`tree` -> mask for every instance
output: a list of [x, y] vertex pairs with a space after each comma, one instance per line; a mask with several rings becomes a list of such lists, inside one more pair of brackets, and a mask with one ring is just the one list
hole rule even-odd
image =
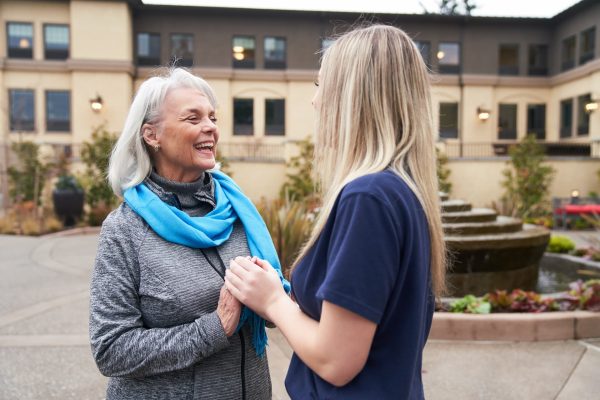
[[[465, 15], [470, 16], [472, 11], [478, 7], [474, 2], [474, 0], [440, 0], [439, 5], [439, 14], [446, 15]], [[421, 3], [421, 5], [424, 9], [425, 13], [429, 13], [426, 7]]]
[[449, 180], [449, 178], [451, 171], [447, 166], [448, 161], [448, 157], [436, 147], [437, 165], [437, 174], [439, 185], [439, 190], [449, 195], [452, 189], [452, 184]]
[[118, 199], [114, 194], [107, 180], [108, 166], [111, 153], [117, 139], [116, 135], [109, 133], [102, 125], [93, 131], [90, 142], [84, 142], [81, 153], [81, 157], [86, 166], [86, 174], [84, 184], [86, 191], [86, 201], [90, 207], [103, 206], [110, 207], [116, 205]]
[[534, 135], [529, 135], [517, 145], [512, 147], [509, 151], [511, 159], [503, 173], [505, 179], [501, 185], [506, 189], [502, 200], [514, 204], [513, 216], [525, 218], [542, 216], [547, 213], [549, 203], [547, 199], [550, 185], [553, 179], [554, 169], [548, 165], [544, 165], [545, 157], [543, 147], [537, 143]]
[[309, 138], [298, 143], [300, 150], [299, 156], [292, 157], [286, 166], [295, 170], [295, 172], [287, 175], [287, 180], [283, 185], [280, 191], [280, 198], [292, 201], [301, 201], [305, 200], [312, 201], [316, 201], [316, 185], [313, 176], [312, 165], [314, 150], [314, 145]]
[[13, 202], [31, 201], [40, 206], [42, 189], [53, 164], [40, 161], [39, 147], [36, 143], [29, 141], [21, 142], [13, 143], [11, 147], [16, 156], [20, 165], [17, 167], [12, 166], [8, 168], [8, 173], [10, 184], [10, 190], [9, 194]]

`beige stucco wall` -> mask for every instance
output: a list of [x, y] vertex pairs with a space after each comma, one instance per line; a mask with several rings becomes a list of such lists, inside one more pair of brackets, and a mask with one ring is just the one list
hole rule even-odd
[[263, 163], [241, 162], [231, 162], [229, 168], [232, 173], [232, 177], [250, 199], [256, 202], [262, 198], [273, 199], [278, 197], [281, 186], [286, 181], [285, 170], [285, 164], [281, 163]]
[[128, 5], [124, 2], [104, 1], [85, 1], [72, 0], [70, 10], [71, 31], [78, 34], [71, 34], [71, 59], [111, 60], [131, 61], [133, 56], [132, 25], [131, 17]]
[[[502, 171], [507, 167], [506, 160], [451, 160], [448, 164], [451, 174], [449, 179], [452, 184], [452, 190], [451, 197], [468, 201], [476, 207], [490, 206], [491, 202], [500, 200], [504, 191], [501, 185], [503, 178]], [[572, 159], [561, 160], [553, 159], [548, 162], [556, 171], [550, 190], [550, 196], [555, 197], [569, 197], [573, 189], [578, 189], [582, 196], [586, 196], [591, 191], [600, 192], [600, 182], [596, 173], [600, 168], [600, 160], [586, 159]]]
[[[0, 16], [6, 22], [25, 22], [33, 24], [34, 37], [33, 58], [39, 60], [44, 58], [43, 47], [43, 24], [50, 23], [70, 24], [70, 10], [68, 1], [50, 2], [19, 0], [2, 0], [0, 3]], [[0, 54], [5, 55], [7, 50], [7, 35], [5, 23], [0, 30]]]

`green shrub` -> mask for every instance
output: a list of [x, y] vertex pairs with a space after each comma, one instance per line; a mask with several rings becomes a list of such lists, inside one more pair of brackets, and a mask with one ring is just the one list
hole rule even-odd
[[99, 204], [103, 204], [111, 207], [117, 205], [118, 199], [114, 194], [107, 180], [108, 165], [111, 152], [114, 145], [117, 139], [116, 135], [110, 133], [101, 126], [95, 129], [91, 137], [91, 141], [83, 143], [81, 157], [86, 166], [86, 171], [85, 176], [82, 180], [86, 193], [86, 202], [92, 208]]
[[511, 147], [509, 151], [511, 159], [503, 173], [505, 180], [501, 183], [505, 190], [503, 198], [514, 205], [514, 211], [512, 216], [523, 218], [542, 216], [548, 213], [549, 207], [548, 197], [549, 189], [555, 171], [550, 165], [544, 165], [545, 157], [543, 148], [537, 143], [534, 135], [528, 135], [516, 146]]
[[300, 150], [299, 155], [291, 158], [286, 166], [295, 172], [287, 174], [287, 180], [281, 188], [280, 193], [281, 200], [298, 201], [307, 201], [312, 203], [317, 202], [317, 188], [313, 176], [312, 166], [314, 150], [314, 145], [309, 138], [298, 143]]
[[52, 166], [52, 163], [45, 163], [40, 160], [39, 145], [30, 141], [22, 141], [24, 142], [13, 143], [11, 147], [16, 156], [19, 161], [19, 165], [9, 167], [7, 171], [8, 175], [10, 188], [9, 195], [14, 203], [25, 201], [34, 201], [38, 206], [40, 203], [42, 191]]
[[440, 191], [450, 195], [452, 188], [452, 184], [449, 180], [449, 178], [451, 171], [447, 166], [448, 161], [448, 157], [436, 147], [437, 165], [437, 173], [439, 188]]
[[460, 299], [453, 301], [450, 305], [450, 311], [454, 313], [463, 313], [482, 314], [486, 314], [490, 313], [491, 309], [491, 305], [486, 299], [478, 298], [473, 295], [468, 295]]
[[551, 236], [547, 249], [548, 252], [553, 253], [568, 253], [575, 249], [575, 243], [569, 238], [565, 236], [555, 235], [557, 236]]

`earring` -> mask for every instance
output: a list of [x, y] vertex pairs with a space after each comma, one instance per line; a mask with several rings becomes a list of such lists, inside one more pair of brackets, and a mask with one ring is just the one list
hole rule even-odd
[[155, 152], [158, 152], [160, 148], [160, 145], [159, 144], [155, 144], [153, 147]]

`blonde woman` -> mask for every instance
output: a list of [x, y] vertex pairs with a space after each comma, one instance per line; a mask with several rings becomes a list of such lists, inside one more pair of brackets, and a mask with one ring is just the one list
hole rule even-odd
[[283, 291], [277, 272], [264, 260], [239, 257], [232, 261], [226, 276], [226, 286], [237, 299], [278, 326], [294, 351], [286, 382], [287, 391], [293, 399], [420, 399], [424, 397], [421, 376], [422, 352], [430, 329], [435, 299], [444, 290], [445, 256], [435, 166], [434, 134], [428, 72], [416, 46], [402, 30], [388, 26], [372, 26], [350, 32], [340, 37], [324, 54], [313, 104], [317, 110], [315, 165], [324, 193], [324, 203], [310, 239], [300, 255], [292, 275], [292, 291], [297, 304]]

